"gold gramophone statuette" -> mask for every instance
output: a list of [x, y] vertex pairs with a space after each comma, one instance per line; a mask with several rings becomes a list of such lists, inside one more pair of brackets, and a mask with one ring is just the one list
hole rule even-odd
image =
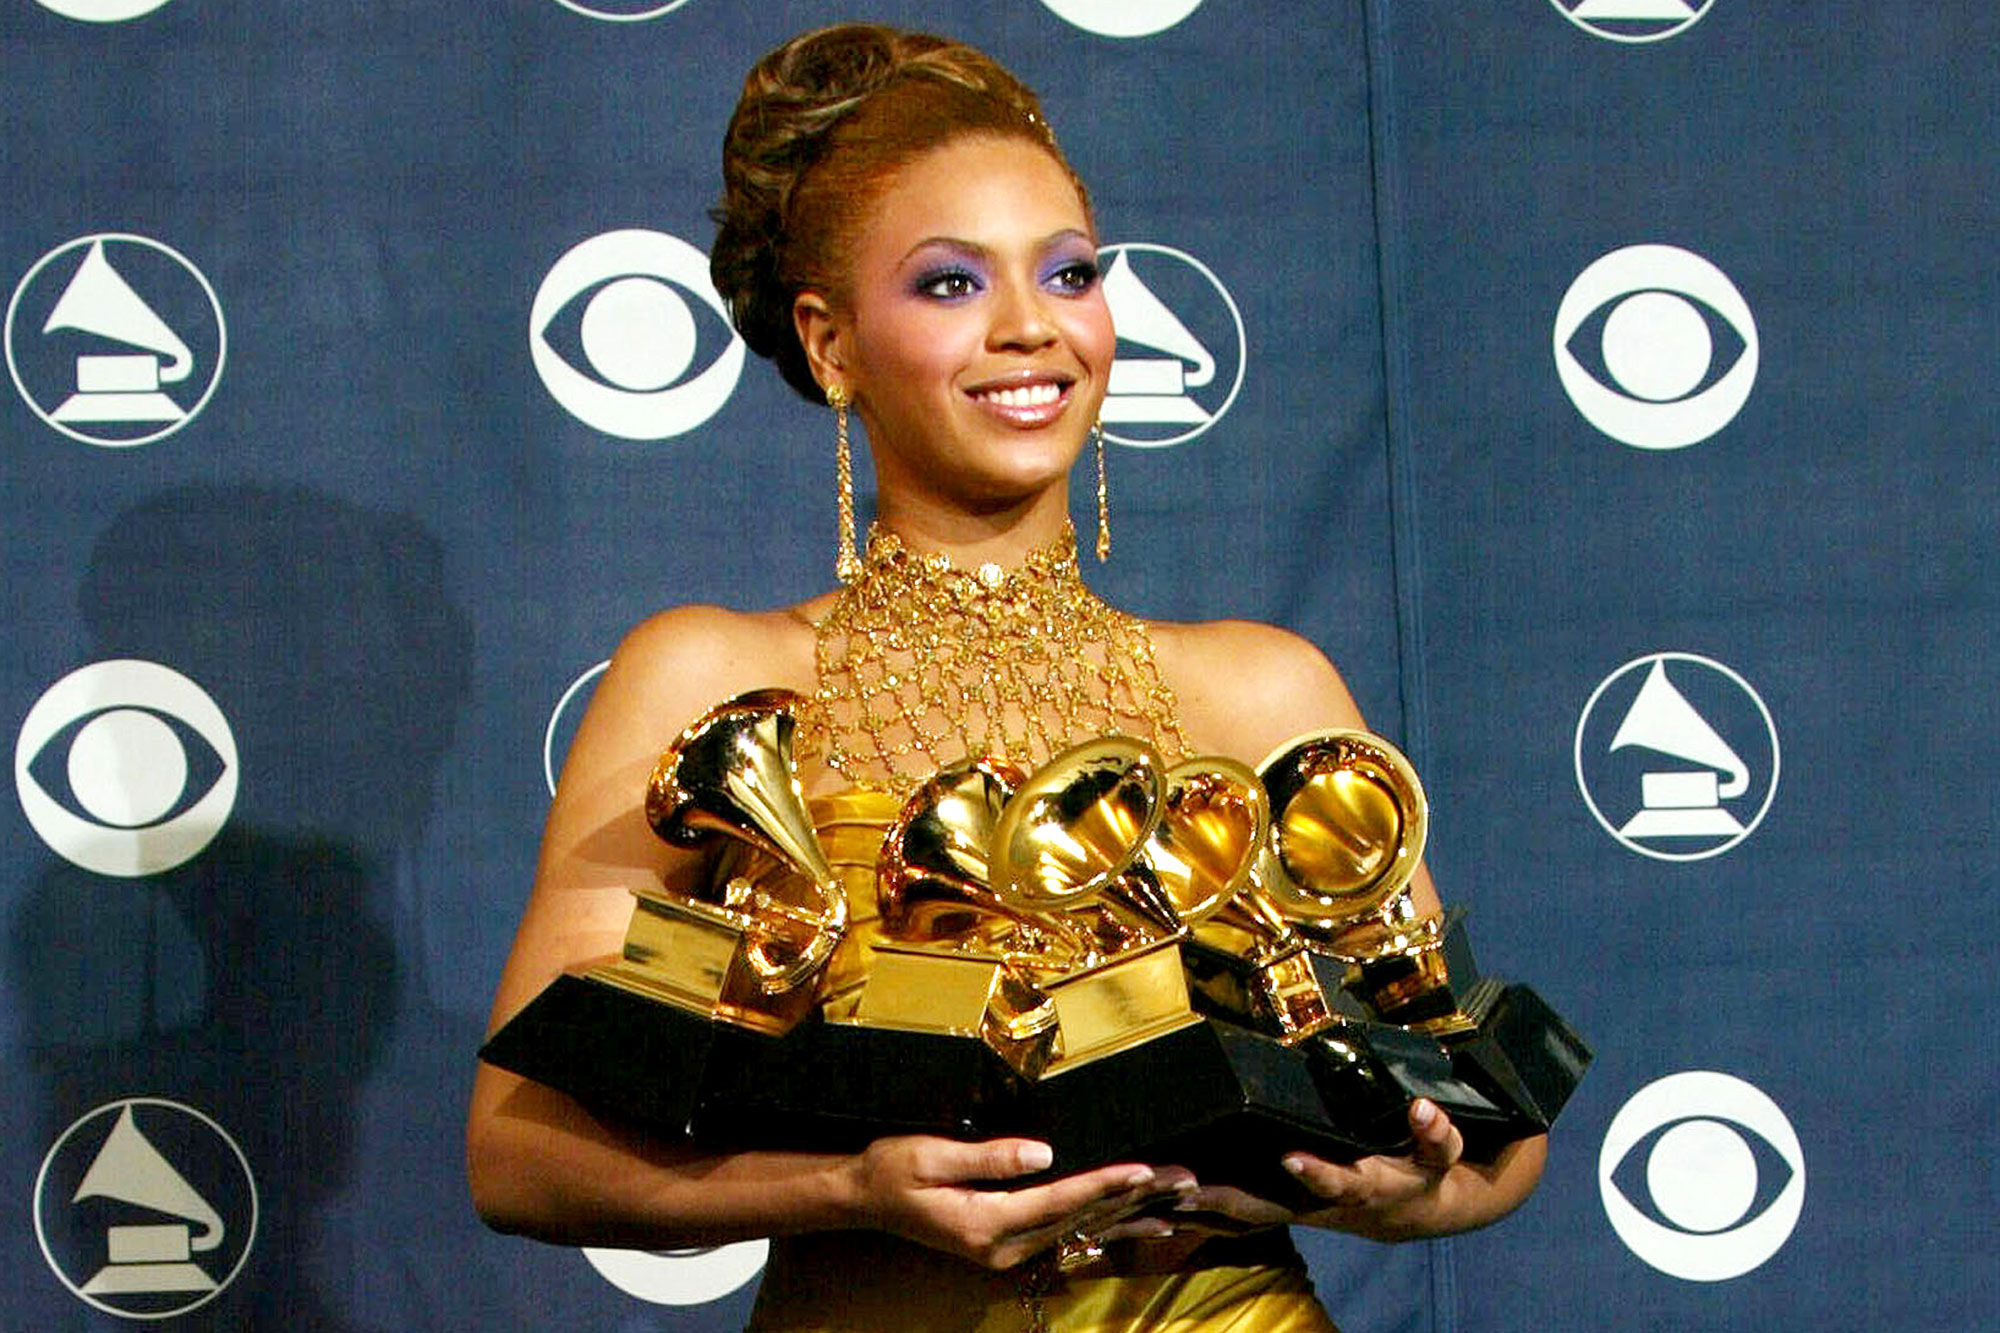
[[881, 938], [873, 946], [855, 1021], [876, 1027], [981, 1038], [1025, 1078], [1039, 1076], [1054, 1052], [1056, 1009], [1029, 980], [1029, 975], [1066, 966], [1089, 946], [1082, 934], [1059, 921], [1042, 919], [1000, 898], [990, 887], [988, 857], [993, 829], [1008, 798], [1025, 779], [1017, 768], [982, 758], [945, 767], [913, 792], [884, 838], [876, 872]]
[[712, 708], [683, 731], [661, 758], [648, 786], [645, 809], [648, 822], [665, 841], [689, 848], [722, 839], [726, 845], [712, 891], [705, 897], [688, 897], [666, 888], [639, 893], [622, 958], [595, 971], [600, 979], [656, 996], [695, 1012], [762, 1031], [783, 1032], [812, 1008], [815, 982], [847, 926], [847, 900], [819, 845], [791, 759], [797, 695], [787, 690], [765, 689], [742, 694]]
[[1129, 737], [1111, 736], [1079, 744], [1053, 757], [1009, 798], [994, 829], [990, 855], [994, 891], [1005, 901], [1085, 931], [1091, 943], [1086, 953], [1062, 973], [1033, 978], [1057, 1009], [1059, 1046], [1046, 1078], [1128, 1049], [1200, 1020], [1192, 1011], [1178, 945], [1187, 933], [1169, 897], [1141, 859], [1165, 812], [1164, 762], [1152, 746]]
[[[1259, 768], [1273, 807], [1274, 874], [1269, 889], [1280, 909], [1320, 950], [1348, 966], [1344, 985], [1376, 1016], [1390, 1022], [1415, 1023], [1440, 1032], [1476, 1022], [1462, 1011], [1482, 991], [1461, 932], [1454, 932], [1446, 915], [1418, 911], [1408, 891], [1428, 835], [1429, 804], [1414, 769], [1400, 751], [1378, 736], [1362, 731], [1334, 730], [1306, 734], [1279, 747]], [[1454, 983], [1454, 958], [1461, 960], [1459, 984]]]
[[1272, 861], [1270, 804], [1262, 783], [1246, 765], [1215, 755], [1188, 760], [1167, 774], [1166, 813], [1143, 858], [1193, 932], [1186, 958], [1193, 979], [1211, 1003], [1293, 1043], [1323, 1029], [1334, 1016], [1307, 953], [1307, 943], [1264, 890], [1276, 870]]
[[1028, 777], [1007, 763], [981, 759], [946, 767], [913, 793], [885, 842], [877, 879], [883, 940], [874, 947], [869, 979], [855, 1017], [861, 1022], [910, 1030], [976, 1033], [1030, 1079], [1054, 1075], [1194, 1022], [1177, 947], [1186, 932], [1171, 898], [1141, 858], [1163, 815], [1162, 761], [1153, 747], [1125, 737], [1108, 737], [1071, 748]]

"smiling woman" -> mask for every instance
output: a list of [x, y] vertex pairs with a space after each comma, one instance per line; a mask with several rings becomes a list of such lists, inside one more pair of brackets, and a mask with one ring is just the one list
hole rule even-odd
[[[843, 291], [802, 291], [795, 305], [798, 336], [817, 381], [848, 396], [866, 428], [879, 480], [882, 525], [898, 531], [992, 527], [996, 520], [1044, 521], [1067, 512], [1063, 486], [1102, 401], [1115, 341], [1095, 262], [1095, 238], [1081, 198], [1046, 150], [1027, 141], [965, 136], [906, 165], [874, 201], [869, 231], [855, 243]], [[1062, 502], [1055, 514], [1031, 513]]]
[[[796, 607], [761, 613], [681, 606], [636, 627], [613, 659], [578, 731], [549, 816], [536, 883], [494, 1003], [497, 1027], [565, 970], [619, 952], [634, 893], [704, 896], [719, 874], [712, 855], [669, 847], [653, 834], [643, 803], [659, 750], [719, 699], [775, 686], [798, 696], [795, 772], [824, 840], [862, 849], [841, 885], [847, 921], [875, 919], [874, 849], [910, 791], [968, 757], [1030, 771], [1077, 742], [1116, 733], [1150, 743], [1170, 761], [1195, 753], [1254, 760], [1307, 729], [1363, 725], [1341, 678], [1315, 648], [1285, 631], [1243, 622], [1147, 623], [1105, 604], [1083, 583], [1068, 517], [1069, 474], [1093, 433], [1115, 349], [1090, 202], [1030, 91], [980, 52], [936, 37], [852, 24], [800, 36], [753, 68], [727, 136], [713, 278], [745, 340], [807, 398], [834, 406], [844, 474], [850, 410], [864, 429], [878, 480], [878, 514], [863, 559], [840, 560], [841, 587]], [[1028, 1183], [1053, 1163], [1047, 1143], [889, 1135], [855, 1153], [707, 1152], [601, 1119], [552, 1088], [482, 1065], [467, 1132], [474, 1200], [491, 1225], [557, 1242], [654, 1249], [774, 1237], [753, 1329], [1330, 1329], [1285, 1227], [1296, 1221], [1391, 1240], [1481, 1226], [1517, 1205], [1539, 1177], [1542, 1141], [1520, 1142], [1486, 1165], [1463, 1161], [1461, 1133], [1428, 1101], [1410, 1106], [1411, 1153], [1341, 1165], [1293, 1152], [1281, 1162], [1308, 1204], [1286, 1207], [1167, 1165], [1121, 1163]], [[1422, 870], [1412, 880], [1416, 908], [1434, 912], [1436, 896]], [[835, 954], [829, 971], [869, 965], [857, 944]], [[1081, 1263], [1058, 1268], [1051, 1258], [1064, 1239]], [[818, 997], [835, 1018], [846, 991]]]

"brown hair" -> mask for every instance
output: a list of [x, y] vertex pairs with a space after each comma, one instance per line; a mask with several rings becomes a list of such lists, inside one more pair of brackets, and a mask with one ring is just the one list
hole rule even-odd
[[1088, 195], [1054, 141], [1034, 93], [991, 58], [968, 46], [935, 36], [875, 25], [847, 24], [804, 33], [767, 54], [750, 72], [726, 133], [723, 156], [724, 198], [714, 215], [719, 230], [711, 253], [711, 277], [748, 347], [775, 362], [788, 384], [812, 402], [824, 401], [796, 335], [791, 311], [798, 293], [811, 289], [838, 297], [846, 256], [874, 194], [897, 167], [959, 136], [981, 133], [1025, 138], [1048, 150], [1071, 176], [1088, 210]]

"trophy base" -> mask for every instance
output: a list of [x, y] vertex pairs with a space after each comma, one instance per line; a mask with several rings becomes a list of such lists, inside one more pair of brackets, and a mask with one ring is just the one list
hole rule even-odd
[[888, 1134], [929, 1134], [970, 1140], [1023, 1132], [1016, 1077], [1005, 1061], [980, 1038], [955, 1034], [891, 1029], [844, 1021], [807, 1020], [754, 1060], [713, 1072], [707, 1094], [716, 1112], [695, 1124], [695, 1139], [718, 1149], [755, 1147], [850, 1152]]
[[781, 1037], [718, 1021], [589, 975], [561, 975], [480, 1049], [482, 1060], [565, 1092], [590, 1110], [674, 1140], [684, 1138], [720, 1150], [759, 1148], [849, 1152], [884, 1134], [926, 1133], [965, 1138], [1017, 1132], [1019, 1121], [1011, 1069], [978, 1038], [892, 1030], [808, 1018]]
[[1295, 1046], [1227, 1022], [1207, 1018], [1121, 1052], [1027, 1086], [1027, 1121], [1020, 1132], [1045, 1139], [1055, 1150], [1054, 1176], [1122, 1160], [1185, 1166], [1206, 1183], [1226, 1183], [1279, 1202], [1303, 1202], [1301, 1186], [1280, 1165], [1286, 1152], [1301, 1151], [1343, 1162], [1376, 1153], [1407, 1150], [1406, 1097], [1386, 1071], [1362, 1061], [1363, 1069], [1345, 1052], [1317, 1050], [1310, 1040]]
[[1498, 1115], [1476, 1114], [1471, 1106], [1462, 1125], [1468, 1157], [1488, 1161], [1509, 1141], [1547, 1132], [1586, 1071], [1593, 1055], [1577, 1033], [1528, 986], [1510, 983], [1497, 989], [1473, 1028], [1443, 1035], [1442, 1044], [1450, 1055], [1455, 1082], [1484, 1096], [1482, 1100], [1496, 1108]]
[[[1593, 1058], [1579, 1035], [1530, 988], [1481, 976], [1460, 909], [1448, 913], [1434, 942], [1415, 954], [1390, 954], [1355, 965], [1343, 976], [1344, 990], [1330, 993], [1341, 1012], [1369, 1019], [1369, 1037], [1410, 1096], [1436, 1101], [1461, 1129], [1468, 1158], [1489, 1162], [1507, 1143], [1547, 1132]], [[1408, 1034], [1400, 1043], [1390, 1034], [1399, 1029]]]
[[[1422, 1025], [1405, 1027], [1378, 1021], [1361, 1022], [1368, 1042], [1407, 1098], [1427, 1097], [1444, 1109], [1464, 1136], [1466, 1158], [1489, 1163], [1508, 1143], [1548, 1132], [1593, 1057], [1577, 1033], [1529, 987], [1486, 980], [1473, 987], [1453, 1020], [1434, 1033]], [[1335, 1001], [1347, 1013], [1360, 1007], [1350, 996]]]
[[779, 1038], [735, 1028], [585, 974], [565, 972], [487, 1041], [478, 1054], [488, 1063], [567, 1093], [591, 1111], [674, 1138], [688, 1135], [699, 1117], [710, 1067], [776, 1044]]

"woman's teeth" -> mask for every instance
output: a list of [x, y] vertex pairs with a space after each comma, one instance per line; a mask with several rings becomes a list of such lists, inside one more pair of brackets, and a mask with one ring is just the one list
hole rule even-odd
[[1041, 383], [1027, 386], [984, 391], [977, 395], [981, 399], [1006, 408], [1022, 408], [1044, 406], [1054, 403], [1060, 396], [1061, 390], [1058, 385], [1051, 383]]

